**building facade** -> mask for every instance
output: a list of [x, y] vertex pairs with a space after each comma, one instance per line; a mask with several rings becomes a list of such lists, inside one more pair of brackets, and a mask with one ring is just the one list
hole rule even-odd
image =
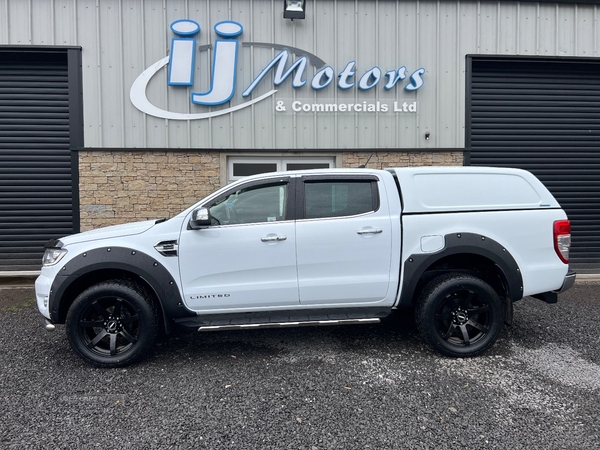
[[594, 2], [334, 0], [306, 0], [305, 19], [284, 19], [282, 0], [0, 0], [0, 191], [0, 271], [36, 269], [45, 240], [81, 230], [130, 221], [172, 216], [222, 185], [251, 173], [309, 167], [336, 167], [476, 164], [521, 167], [536, 173], [562, 203], [573, 222], [573, 261], [581, 271], [600, 269], [600, 75], [598, 7]]

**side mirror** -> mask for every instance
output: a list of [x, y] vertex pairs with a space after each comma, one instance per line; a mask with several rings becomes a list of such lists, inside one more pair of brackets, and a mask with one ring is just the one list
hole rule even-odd
[[209, 211], [207, 208], [199, 208], [193, 211], [192, 216], [189, 223], [189, 229], [199, 229], [207, 227], [211, 225], [211, 221]]

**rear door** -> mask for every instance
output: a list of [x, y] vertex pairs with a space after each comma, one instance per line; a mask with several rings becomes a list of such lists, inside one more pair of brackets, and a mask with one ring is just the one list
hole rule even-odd
[[387, 202], [380, 202], [380, 188], [377, 177], [372, 175], [324, 177], [315, 176], [302, 177], [298, 187], [296, 237], [300, 304], [309, 305], [353, 306], [374, 304], [385, 300], [389, 290], [392, 243], [392, 226]]

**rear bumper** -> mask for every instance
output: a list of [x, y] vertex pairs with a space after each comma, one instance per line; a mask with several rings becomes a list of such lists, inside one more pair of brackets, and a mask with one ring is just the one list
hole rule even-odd
[[559, 290], [555, 291], [554, 292], [558, 294], [564, 292], [569, 289], [574, 285], [576, 277], [576, 272], [572, 271], [569, 271], [565, 276], [565, 278], [562, 286]]
[[558, 299], [558, 294], [564, 292], [569, 289], [574, 285], [576, 277], [576, 273], [573, 271], [569, 271], [565, 276], [562, 287], [559, 289], [554, 291], [537, 294], [532, 296], [545, 302], [550, 304], [557, 303]]

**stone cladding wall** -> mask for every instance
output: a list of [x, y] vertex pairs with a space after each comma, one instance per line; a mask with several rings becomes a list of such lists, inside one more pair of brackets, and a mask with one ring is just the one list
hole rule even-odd
[[173, 216], [220, 187], [220, 154], [216, 152], [162, 151], [95, 151], [91, 152], [81, 151], [79, 155], [79, 175], [80, 217], [81, 231], [122, 223]]
[[[79, 183], [81, 231], [122, 223], [174, 216], [221, 186], [221, 160], [219, 152], [164, 151], [83, 151], [79, 152]], [[431, 165], [463, 165], [463, 152], [458, 150], [454, 152], [375, 152], [366, 167], [373, 168]], [[372, 152], [344, 152], [342, 156], [343, 167], [357, 167], [366, 162]]]
[[369, 160], [367, 167], [369, 168], [384, 169], [390, 167], [431, 166], [463, 166], [463, 151], [459, 150], [450, 152], [428, 152], [424, 151], [414, 152], [392, 152], [380, 151], [375, 153], [371, 152], [343, 152], [343, 167], [357, 167]]

